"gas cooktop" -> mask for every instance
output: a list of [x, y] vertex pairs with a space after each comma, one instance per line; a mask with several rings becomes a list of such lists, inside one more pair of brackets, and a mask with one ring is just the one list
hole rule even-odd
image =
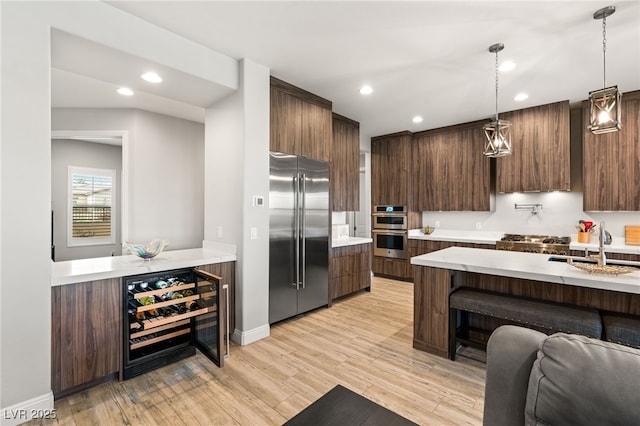
[[571, 241], [570, 237], [566, 236], [527, 235], [515, 234], [505, 234], [500, 241], [496, 241], [496, 249], [502, 250], [526, 252], [566, 255], [569, 255], [569, 245]]

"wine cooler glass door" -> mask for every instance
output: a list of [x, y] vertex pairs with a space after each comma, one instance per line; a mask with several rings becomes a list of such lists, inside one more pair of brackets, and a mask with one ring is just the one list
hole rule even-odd
[[222, 321], [225, 316], [225, 304], [221, 302], [221, 290], [220, 282], [221, 278], [217, 276], [202, 270], [194, 270], [197, 291], [200, 297], [198, 301], [200, 308], [206, 308], [208, 312], [195, 317], [195, 340], [197, 348], [217, 365], [222, 368], [223, 360], [221, 349], [223, 344], [224, 332], [224, 327]]

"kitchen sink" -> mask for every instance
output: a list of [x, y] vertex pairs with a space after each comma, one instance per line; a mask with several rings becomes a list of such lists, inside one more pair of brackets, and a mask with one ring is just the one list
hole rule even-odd
[[[550, 256], [547, 261], [562, 262], [566, 263], [570, 257], [574, 263], [598, 264], [597, 258], [588, 257], [568, 256]], [[606, 259], [606, 265], [626, 266], [635, 268], [640, 269], [640, 262], [635, 261], [631, 261], [612, 259]]]

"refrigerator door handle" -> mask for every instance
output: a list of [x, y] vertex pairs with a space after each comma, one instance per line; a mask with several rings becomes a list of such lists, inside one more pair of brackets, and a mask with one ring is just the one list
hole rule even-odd
[[304, 290], [306, 283], [305, 274], [306, 276], [306, 184], [307, 176], [303, 172], [302, 177], [302, 194], [301, 221], [301, 234], [302, 248], [301, 271], [302, 278], [301, 285]]
[[299, 214], [300, 192], [299, 188], [300, 174], [297, 172], [293, 179], [294, 187], [294, 229], [295, 251], [295, 260], [294, 264], [295, 272], [295, 282], [291, 285], [297, 289], [299, 289], [300, 281], [300, 246], [299, 242], [300, 230], [300, 218]]

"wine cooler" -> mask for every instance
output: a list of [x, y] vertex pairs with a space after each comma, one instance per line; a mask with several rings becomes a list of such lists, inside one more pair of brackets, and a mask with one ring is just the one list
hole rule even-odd
[[125, 277], [123, 281], [124, 293], [124, 320], [123, 371], [123, 379], [127, 379], [185, 358], [195, 354], [197, 348], [217, 365], [222, 366], [224, 358], [221, 349], [225, 342], [225, 331], [221, 319], [225, 317], [226, 308], [220, 295], [220, 278], [205, 271], [191, 268]]

